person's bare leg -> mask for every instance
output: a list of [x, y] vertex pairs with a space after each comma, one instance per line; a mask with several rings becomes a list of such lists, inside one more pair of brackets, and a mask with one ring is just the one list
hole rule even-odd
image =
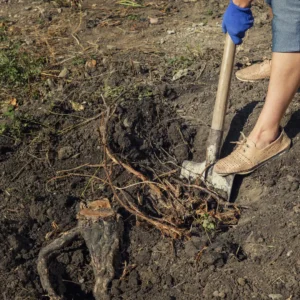
[[300, 53], [273, 53], [272, 58], [272, 62], [271, 75], [265, 104], [256, 124], [248, 138], [256, 144], [256, 147], [262, 149], [272, 142], [278, 137], [280, 122], [286, 110], [300, 85]]

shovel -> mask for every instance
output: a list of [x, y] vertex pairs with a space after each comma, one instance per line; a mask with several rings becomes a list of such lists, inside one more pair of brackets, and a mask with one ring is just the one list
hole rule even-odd
[[218, 194], [229, 201], [232, 189], [234, 178], [235, 175], [221, 176], [214, 172], [213, 166], [219, 158], [222, 143], [224, 123], [228, 99], [229, 95], [230, 85], [233, 67], [236, 47], [229, 35], [227, 33], [226, 36], [225, 45], [220, 74], [216, 99], [213, 114], [212, 123], [207, 144], [206, 157], [206, 161], [199, 163], [191, 161], [184, 161], [182, 165], [181, 176], [182, 178], [186, 178], [193, 181], [200, 177], [207, 183], [208, 187], [215, 191]]

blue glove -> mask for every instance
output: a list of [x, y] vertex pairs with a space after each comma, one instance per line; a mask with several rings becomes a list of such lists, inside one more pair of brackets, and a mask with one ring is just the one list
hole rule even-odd
[[225, 12], [223, 18], [222, 29], [224, 33], [228, 32], [234, 43], [237, 45], [241, 44], [243, 39], [245, 35], [245, 32], [253, 26], [254, 20], [251, 9], [249, 8], [242, 8], [234, 4], [232, 0], [230, 0], [230, 3]]

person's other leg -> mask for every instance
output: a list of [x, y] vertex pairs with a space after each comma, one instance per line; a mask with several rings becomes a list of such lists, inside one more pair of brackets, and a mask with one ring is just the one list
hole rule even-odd
[[278, 137], [280, 122], [287, 108], [300, 85], [300, 53], [273, 53], [272, 59], [273, 63], [272, 62], [271, 76], [267, 95], [265, 105], [253, 130], [248, 138], [256, 144], [259, 149], [264, 148]]
[[[268, 79], [270, 78], [271, 70], [271, 60], [267, 59], [268, 60], [265, 60], [261, 63], [257, 63], [250, 66], [237, 71], [235, 74], [236, 78], [241, 81], [246, 82], [253, 82], [264, 79]], [[272, 21], [273, 15], [273, 13], [271, 5], [271, 0], [267, 0], [266, 2], [268, 3], [269, 7], [269, 17]]]
[[269, 79], [270, 78], [271, 70], [271, 60], [267, 59], [260, 63], [257, 63], [250, 66], [237, 71], [235, 74], [236, 78], [241, 81], [246, 82], [253, 82], [265, 79]]

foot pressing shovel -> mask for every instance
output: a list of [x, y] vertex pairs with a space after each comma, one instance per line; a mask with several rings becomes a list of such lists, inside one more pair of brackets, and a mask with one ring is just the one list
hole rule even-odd
[[206, 161], [200, 163], [189, 161], [184, 161], [182, 166], [181, 175], [182, 178], [186, 178], [190, 180], [194, 180], [200, 177], [206, 182], [208, 186], [225, 199], [229, 201], [234, 179], [234, 175], [220, 176], [213, 171], [213, 166], [219, 158], [222, 143], [224, 122], [226, 111], [229, 94], [230, 86], [235, 54], [236, 47], [229, 35], [226, 33], [226, 37], [221, 69], [219, 79], [217, 94], [213, 114], [212, 123], [208, 140], [206, 154]]

